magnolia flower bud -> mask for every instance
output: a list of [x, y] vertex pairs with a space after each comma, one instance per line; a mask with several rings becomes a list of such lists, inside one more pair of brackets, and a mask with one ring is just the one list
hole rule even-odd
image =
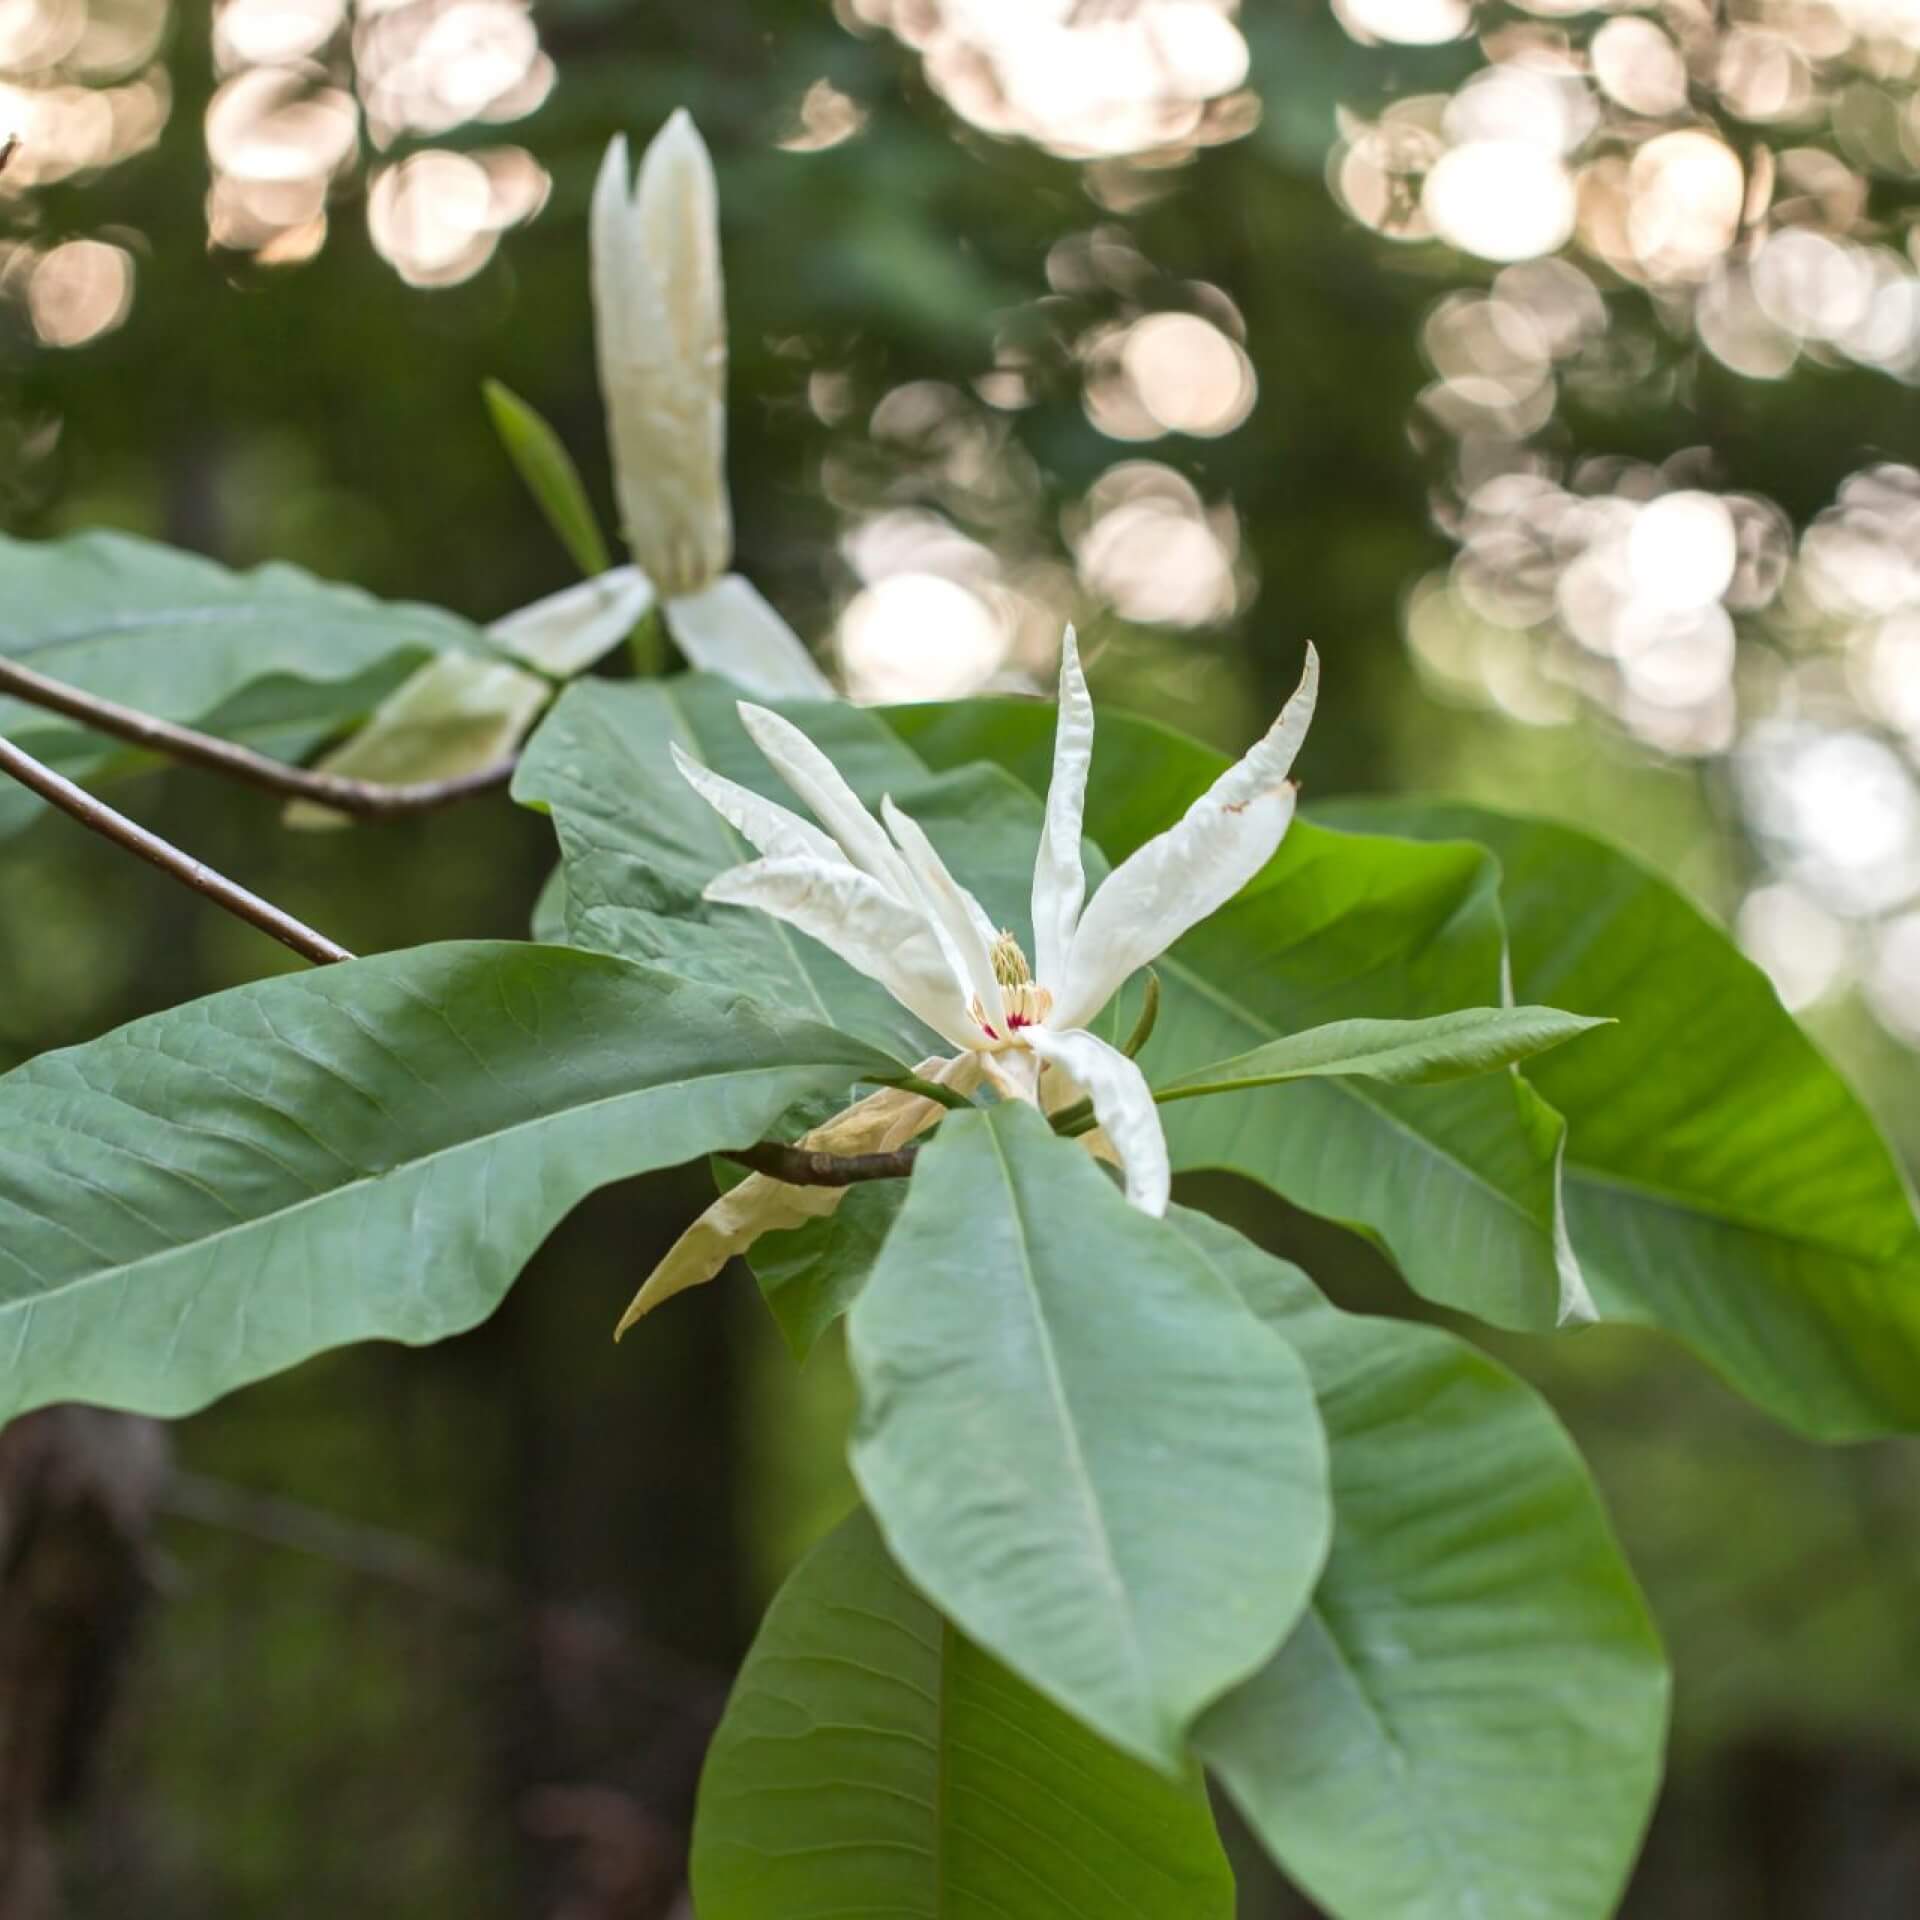
[[599, 367], [620, 512], [632, 556], [666, 599], [696, 592], [724, 572], [732, 554], [731, 514], [724, 472], [726, 341], [715, 179], [707, 150], [687, 113], [677, 110], [648, 148], [631, 192], [625, 139], [611, 142], [594, 190], [590, 223], [591, 273]]

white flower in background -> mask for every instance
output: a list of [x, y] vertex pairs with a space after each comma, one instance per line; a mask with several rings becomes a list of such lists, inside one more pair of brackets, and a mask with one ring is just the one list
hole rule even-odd
[[622, 528], [636, 566], [604, 577], [642, 577], [658, 595], [666, 626], [690, 663], [768, 697], [833, 697], [833, 689], [796, 635], [744, 577], [731, 572], [732, 518], [725, 476], [727, 344], [719, 244], [717, 191], [709, 154], [688, 114], [677, 110], [647, 149], [632, 188], [625, 137], [611, 142], [594, 189], [590, 223], [592, 287], [599, 368]]
[[[872, 979], [959, 1052], [921, 1064], [919, 1075], [962, 1090], [986, 1078], [1002, 1094], [1054, 1111], [1086, 1094], [1132, 1205], [1163, 1215], [1171, 1195], [1168, 1151], [1152, 1094], [1135, 1061], [1086, 1028], [1129, 977], [1229, 900], [1272, 858], [1293, 819], [1296, 791], [1288, 776], [1315, 709], [1319, 661], [1310, 647], [1301, 685], [1269, 732], [1197, 800], [1177, 824], [1133, 852], [1087, 902], [1081, 855], [1082, 824], [1095, 721], [1071, 629], [1063, 644], [1054, 763], [1032, 886], [1035, 964], [951, 874], [920, 827], [885, 798], [876, 822], [823, 753], [789, 721], [743, 701], [741, 720], [772, 766], [813, 812], [819, 826], [672, 751], [682, 776], [763, 856], [708, 883], [707, 900], [761, 909], [810, 936]], [[669, 1253], [623, 1319], [623, 1328], [673, 1293], [710, 1278], [760, 1233], [832, 1211], [844, 1189], [802, 1190], [759, 1176], [722, 1198]], [[859, 1103], [808, 1136], [804, 1144], [844, 1153], [900, 1143], [939, 1119], [936, 1103], [896, 1090]]]
[[[620, 643], [655, 605], [688, 662], [768, 698], [836, 698], [835, 691], [802, 642], [742, 575], [731, 573], [732, 519], [724, 472], [727, 356], [716, 188], [710, 157], [688, 114], [678, 110], [649, 146], [632, 189], [625, 137], [612, 140], [596, 182], [590, 215], [590, 263], [597, 352], [620, 516], [633, 561], [507, 615], [488, 630], [503, 650], [553, 678], [578, 674]], [[393, 783], [459, 777], [514, 752], [552, 689], [502, 660], [449, 651], [426, 664], [373, 713], [362, 730], [317, 764], [322, 772]], [[285, 810], [289, 826], [343, 825], [347, 816], [307, 801]]]

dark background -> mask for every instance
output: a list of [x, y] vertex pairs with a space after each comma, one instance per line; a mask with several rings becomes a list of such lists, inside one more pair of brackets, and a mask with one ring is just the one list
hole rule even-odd
[[[500, 3], [478, 26], [427, 0], [335, 25], [272, 0], [213, 22], [202, 0], [45, 0], [0, 22], [0, 79], [45, 101], [145, 87], [158, 137], [142, 150], [10, 174], [0, 223], [0, 525], [32, 537], [111, 523], [247, 565], [271, 556], [486, 620], [567, 582], [567, 563], [497, 450], [478, 393], [500, 376], [558, 425], [612, 524], [585, 288], [585, 198], [605, 139], [693, 108], [721, 172], [734, 350], [731, 468], [743, 566], [806, 635], [824, 637], [859, 586], [847, 534], [885, 510], [940, 515], [1009, 597], [1013, 678], [1068, 611], [1090, 639], [1097, 688], [1235, 746], [1278, 705], [1311, 635], [1327, 657], [1327, 694], [1303, 766], [1310, 793], [1432, 785], [1602, 826], [1730, 914], [1787, 856], [1752, 826], [1735, 738], [1663, 753], [1606, 689], [1573, 679], [1535, 708], [1416, 672], [1402, 617], [1415, 583], [1447, 575], [1464, 473], [1501, 433], [1433, 404], [1434, 303], [1495, 271], [1460, 251], [1381, 238], [1329, 189], [1358, 115], [1452, 86], [1513, 51], [1491, 11], [1477, 43], [1364, 46], [1319, 4], [1248, 0], [1246, 82], [1171, 108], [1124, 152], [1074, 157], [932, 0]], [[607, 1332], [646, 1267], [711, 1190], [699, 1168], [604, 1193], [559, 1230], [490, 1325], [432, 1352], [371, 1348], [321, 1359], [170, 1430], [102, 1420], [0, 1439], [9, 1581], [0, 1585], [0, 1789], [20, 1790], [45, 1671], [9, 1665], [8, 1636], [82, 1617], [128, 1541], [139, 1573], [104, 1609], [123, 1659], [75, 1658], [84, 1698], [63, 1697], [49, 1778], [60, 1894], [16, 1893], [20, 1914], [644, 1918], [685, 1913], [684, 1840], [703, 1742], [766, 1595], [850, 1496], [837, 1448], [849, 1392], [836, 1351], [795, 1375], [743, 1275], [690, 1300], [614, 1351]], [[1824, 1453], [1774, 1431], [1663, 1343], [1608, 1331], [1565, 1345], [1502, 1344], [1554, 1397], [1592, 1456], [1678, 1664], [1673, 1779], [1628, 1914], [1868, 1920], [1920, 1911], [1920, 1456], [1905, 1442]], [[1565, 472], [1586, 453], [1623, 453], [1770, 499], [1803, 530], [1858, 468], [1919, 447], [1914, 390], [1886, 371], [1810, 350], [1789, 378], [1748, 379], [1704, 350], [1667, 287], [1585, 260], [1608, 306], [1589, 364], [1533, 438]], [[493, 795], [447, 814], [326, 837], [284, 835], [270, 806], [186, 772], [117, 788], [136, 815], [361, 952], [449, 936], [520, 935], [552, 854], [548, 827]], [[0, 848], [0, 1056], [6, 1063], [283, 964], [277, 949], [57, 819]], [[1100, 430], [1101, 333], [1165, 309], [1241, 330], [1258, 400], [1233, 432], [1118, 440]], [[1074, 549], [1123, 462], [1189, 481], [1230, 579], [1231, 614], [1155, 622]], [[421, 152], [491, 156], [531, 155], [551, 192], [481, 260], [413, 252], [386, 168]], [[1915, 1137], [1911, 1055], [1838, 976], [1811, 1015], [1895, 1127]], [[1360, 1248], [1244, 1190], [1203, 1195], [1303, 1259], [1342, 1298], [1410, 1309]], [[125, 317], [68, 346], [45, 258], [74, 238], [119, 247], [132, 267]], [[274, 102], [359, 102], [358, 140], [329, 148], [326, 120], [234, 127], [251, 50], [291, 45]], [[102, 1540], [37, 1542], [20, 1523], [63, 1472], [95, 1470], [123, 1501]], [[317, 141], [319, 174], [221, 200], [220, 168], [270, 138]], [[498, 79], [395, 125], [396, 72], [428, 93], [456, 59]], [[1303, 1911], [1250, 1860], [1247, 1915]], [[1776, 136], [1781, 149], [1848, 149], [1818, 116]], [[1134, 548], [1149, 585], [1181, 582], [1181, 551]], [[1875, 180], [1872, 214], [1900, 244], [1900, 183]], [[1044, 8], [1087, 30], [1147, 8]], [[1022, 406], [991, 405], [974, 383], [1012, 372]], [[1743, 621], [1742, 662], [1787, 643]], [[1541, 628], [1513, 641], [1548, 661], [1565, 642]], [[1653, 127], [1602, 128], [1623, 155]]]

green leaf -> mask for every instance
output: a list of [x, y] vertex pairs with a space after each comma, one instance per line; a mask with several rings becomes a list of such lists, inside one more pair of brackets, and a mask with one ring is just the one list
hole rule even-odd
[[[547, 681], [502, 661], [450, 650], [428, 662], [377, 707], [367, 724], [319, 762], [318, 770], [340, 777], [393, 784], [454, 779], [495, 765], [511, 754], [551, 694]], [[322, 804], [296, 799], [284, 809], [284, 823], [294, 828], [328, 828], [350, 824], [349, 816]]]
[[1194, 1742], [1278, 1861], [1335, 1920], [1459, 1920], [1466, 1915], [1602, 1920], [1613, 1913], [1658, 1788], [1669, 1689], [1657, 1638], [1572, 1442], [1531, 1390], [1459, 1340], [1438, 1330], [1344, 1314], [1329, 1306], [1304, 1276], [1205, 1216], [1176, 1209], [1172, 1220], [1193, 1247], [1307, 1362], [1328, 1434], [1337, 1526], [1331, 1555], [1306, 1618], [1271, 1664], [1202, 1717]]
[[1433, 1085], [1487, 1073], [1516, 1064], [1605, 1023], [1542, 1007], [1472, 1009], [1420, 1020], [1348, 1020], [1309, 1029], [1174, 1079], [1156, 1090], [1156, 1098], [1165, 1101], [1255, 1088], [1300, 1078], [1357, 1076], [1402, 1085]]
[[1301, 1612], [1325, 1553], [1330, 1522], [1322, 1438], [1305, 1374], [1283, 1340], [1269, 1335], [1169, 1227], [1129, 1207], [1085, 1150], [1052, 1135], [1035, 1109], [1013, 1102], [948, 1117], [921, 1151], [902, 1212], [849, 1319], [849, 1348], [861, 1402], [851, 1456], [854, 1473], [902, 1569], [957, 1625], [1034, 1686], [1120, 1747], [1177, 1776], [1192, 1716], [1269, 1656]]
[[869, 1516], [857, 1511], [807, 1557], [776, 1597], [740, 1675], [704, 1768], [693, 1837], [692, 1892], [703, 1920], [844, 1920], [850, 1915], [991, 1920], [1232, 1920], [1235, 1893], [1196, 1768], [1173, 1782], [1100, 1741], [957, 1632], [911, 1587], [890, 1560]]
[[1844, 1438], [1920, 1426], [1920, 1239], [1909, 1186], [1867, 1111], [1781, 1006], [1770, 984], [1718, 928], [1654, 871], [1575, 829], [1471, 807], [1367, 804], [1342, 808], [1342, 816], [1421, 833], [1470, 834], [1499, 856], [1516, 991], [1620, 1024], [1531, 1068], [1542, 1094], [1569, 1117], [1572, 1132], [1567, 1172], [1568, 1223], [1602, 1315], [1660, 1327], [1689, 1343], [1734, 1385], [1783, 1421], [1824, 1438]]
[[[116, 533], [92, 533], [56, 542], [32, 543], [0, 538], [0, 653], [59, 680], [171, 721], [279, 749], [292, 733], [310, 741], [362, 716], [424, 659], [452, 647], [487, 651], [479, 630], [436, 608], [384, 601], [281, 564], [237, 574], [200, 557]], [[0, 730], [28, 751], [83, 780], [131, 753], [61, 717], [22, 703], [0, 699]], [[23, 825], [40, 804], [21, 792], [0, 797], [0, 831]]]
[[[552, 813], [565, 871], [567, 938], [574, 943], [738, 988], [764, 1001], [856, 1033], [910, 1061], [950, 1050], [874, 983], [804, 936], [757, 912], [705, 903], [701, 891], [716, 874], [755, 855], [677, 773], [669, 755], [670, 742], [736, 781], [788, 804], [796, 804], [737, 721], [738, 690], [718, 679], [686, 675], [650, 682], [585, 681], [569, 687], [531, 740], [514, 783], [515, 798]], [[934, 780], [873, 716], [837, 702], [781, 708], [801, 723], [863, 796], [888, 791], [920, 820], [964, 881], [996, 904], [1027, 899], [1037, 819], [1030, 797], [996, 774]]]
[[848, 1310], [866, 1284], [905, 1198], [905, 1182], [883, 1181], [853, 1185], [833, 1214], [798, 1227], [766, 1233], [747, 1251], [746, 1261], [795, 1361], [804, 1360], [827, 1328]]
[[157, 1414], [181, 1413], [323, 1349], [370, 1337], [432, 1343], [484, 1319], [545, 1235], [587, 1193], [618, 1178], [756, 1140], [788, 1106], [898, 1066], [828, 1029], [779, 1017], [737, 996], [566, 948], [468, 942], [414, 949], [256, 983], [138, 1021], [87, 1045], [41, 1056], [0, 1079], [0, 1418], [66, 1398]]
[[[1565, 1235], [1559, 1191], [1564, 1125], [1519, 1077], [1492, 1076], [1442, 1086], [1398, 1086], [1356, 1078], [1301, 1080], [1244, 1100], [1185, 1102], [1164, 1114], [1175, 1169], [1224, 1168], [1264, 1183], [1307, 1210], [1357, 1226], [1379, 1240], [1420, 1293], [1503, 1325], [1541, 1330], [1589, 1312], [1584, 1281]], [[1417, 1020], [1506, 999], [1497, 866], [1480, 849], [1338, 833], [1297, 821], [1275, 858], [1245, 891], [1157, 962], [1166, 993], [1160, 1023], [1141, 1063], [1160, 1082], [1332, 1021]], [[1099, 719], [1087, 798], [1086, 830], [1114, 862], [1175, 821], [1223, 769], [1225, 758], [1153, 723], [1105, 711]], [[989, 758], [1043, 792], [1050, 767], [1052, 709], [980, 699], [943, 707], [888, 709], [887, 722], [942, 768]]]
[[577, 468], [554, 429], [535, 409], [496, 379], [483, 381], [483, 394], [491, 420], [514, 466], [551, 527], [586, 578], [606, 572], [612, 561]]

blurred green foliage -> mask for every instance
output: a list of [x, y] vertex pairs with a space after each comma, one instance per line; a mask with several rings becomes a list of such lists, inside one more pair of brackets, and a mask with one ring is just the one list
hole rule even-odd
[[[1401, 592], [1444, 554], [1409, 431], [1421, 314], [1444, 282], [1349, 223], [1321, 178], [1337, 98], [1456, 53], [1359, 50], [1312, 0], [1254, 8], [1247, 24], [1265, 118], [1249, 137], [1204, 151], [1126, 213], [1096, 207], [1080, 167], [966, 128], [930, 93], [914, 54], [883, 34], [850, 34], [821, 0], [720, 0], [668, 7], [557, 0], [538, 19], [559, 77], [544, 107], [507, 129], [553, 176], [550, 202], [469, 281], [435, 292], [406, 287], [367, 240], [357, 177], [338, 190], [326, 245], [305, 265], [268, 268], [205, 245], [209, 10], [185, 0], [164, 51], [173, 109], [152, 152], [38, 192], [4, 216], [39, 243], [114, 228], [137, 259], [126, 324], [77, 350], [35, 349], [15, 314], [0, 345], [0, 526], [27, 536], [114, 524], [248, 565], [271, 557], [486, 620], [567, 582], [568, 567], [492, 434], [480, 382], [496, 375], [556, 425], [612, 525], [586, 300], [585, 198], [605, 140], [691, 106], [721, 170], [733, 332], [732, 476], [743, 566], [804, 634], [820, 635], [850, 583], [824, 472], [857, 475], [865, 497], [936, 502], [979, 538], [1058, 555], [1060, 516], [1124, 450], [1089, 423], [1068, 344], [1124, 303], [1111, 285], [1049, 286], [1049, 252], [1098, 226], [1122, 232], [1156, 281], [1222, 288], [1244, 316], [1259, 405], [1235, 434], [1149, 448], [1236, 515], [1258, 593], [1240, 619], [1191, 631], [1095, 620], [1098, 691], [1233, 746], [1278, 704], [1310, 635], [1328, 655], [1327, 701], [1303, 766], [1312, 792], [1416, 786], [1558, 814], [1623, 838], [1723, 908], [1743, 869], [1712, 782], [1640, 759], [1613, 737], [1444, 711], [1417, 691], [1397, 634]], [[849, 1498], [837, 1445], [850, 1395], [834, 1339], [797, 1374], [744, 1279], [681, 1303], [615, 1352], [606, 1335], [638, 1278], [709, 1189], [698, 1167], [600, 1197], [558, 1233], [494, 1323], [445, 1350], [337, 1355], [184, 1423], [159, 1613], [96, 1800], [71, 1849], [76, 1914], [313, 1915], [668, 1915], [704, 1733], [766, 1594]], [[1821, 1454], [1776, 1432], [1662, 1343], [1611, 1329], [1568, 1342], [1499, 1342], [1560, 1404], [1601, 1479], [1676, 1655], [1679, 1767], [1631, 1915], [1911, 1913], [1920, 1872], [1887, 1835], [1920, 1809], [1920, 1458], [1909, 1444]], [[330, 836], [284, 836], [269, 804], [175, 772], [120, 789], [133, 813], [359, 951], [449, 936], [520, 935], [552, 854], [550, 827], [494, 794], [450, 814]], [[9, 1062], [290, 961], [61, 820], [0, 848], [0, 1050]], [[1724, 434], [1754, 461], [1743, 477], [1806, 511], [1872, 440], [1899, 432], [1882, 383], [1849, 374], [1766, 389], [1718, 382], [1683, 422], [1665, 397], [1605, 423], [1613, 446]], [[908, 381], [971, 386], [1007, 335], [1031, 348], [1033, 404], [1007, 417], [1003, 445], [1036, 479], [1014, 505], [959, 496], [867, 436], [875, 404]], [[1359, 1243], [1240, 1190], [1227, 1217], [1304, 1264], [1347, 1304], [1410, 1308], [1405, 1291]], [[1829, 1035], [1906, 1136], [1920, 1144], [1911, 1065], [1842, 1014]], [[858, 136], [816, 153], [774, 145], [820, 78], [866, 112]], [[1822, 1901], [1887, 1858], [1905, 1906]], [[1299, 1912], [1249, 1872], [1249, 1916]], [[808, 403], [811, 375], [839, 381], [830, 419]]]

